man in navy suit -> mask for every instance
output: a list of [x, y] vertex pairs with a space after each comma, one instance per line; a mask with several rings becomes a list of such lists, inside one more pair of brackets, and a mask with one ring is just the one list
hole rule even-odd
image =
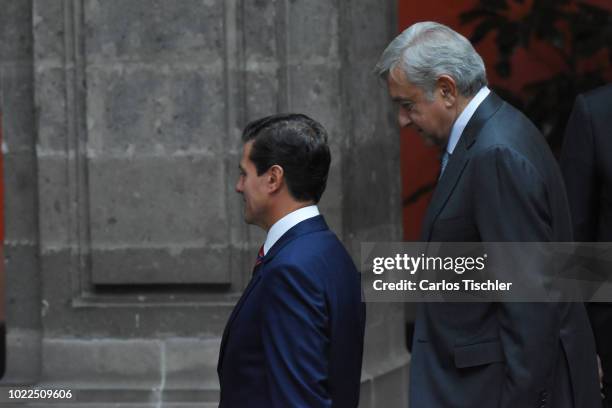
[[244, 221], [262, 228], [268, 233], [254, 267], [253, 276], [229, 319], [223, 335], [218, 367], [221, 389], [220, 408], [354, 407], [358, 406], [366, 305], [362, 304], [360, 277], [349, 255], [333, 232], [328, 227], [316, 206], [325, 188], [331, 158], [325, 129], [317, 122], [302, 114], [280, 114], [263, 118], [248, 124], [243, 133], [244, 148], [236, 191], [243, 195], [245, 206]]

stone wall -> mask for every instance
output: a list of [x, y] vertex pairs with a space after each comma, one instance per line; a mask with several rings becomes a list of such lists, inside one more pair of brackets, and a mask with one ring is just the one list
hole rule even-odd
[[[278, 111], [305, 112], [323, 123], [330, 133], [333, 161], [327, 190], [321, 204], [322, 212], [358, 261], [360, 241], [400, 239], [399, 141], [385, 91], [370, 73], [378, 55], [395, 32], [395, 3], [370, 0], [44, 0], [20, 1], [0, 0], [2, 100], [5, 169], [8, 356], [5, 384], [31, 384], [77, 390], [78, 401], [98, 404], [137, 402], [144, 406], [216, 406], [218, 384], [215, 372], [220, 336], [230, 311], [248, 280], [253, 257], [264, 237], [262, 232], [243, 224], [241, 202], [234, 191], [241, 146], [240, 131], [249, 120]], [[403, 311], [400, 305], [369, 305], [361, 406], [406, 407], [408, 357], [403, 346]]]

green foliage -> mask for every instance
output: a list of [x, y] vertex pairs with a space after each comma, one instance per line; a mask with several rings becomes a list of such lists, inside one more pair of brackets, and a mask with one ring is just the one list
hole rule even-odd
[[[461, 14], [460, 19], [463, 24], [472, 23], [476, 24], [470, 39], [476, 45], [489, 35], [493, 35], [498, 52], [498, 59], [493, 68], [503, 79], [512, 76], [512, 57], [519, 48], [525, 49], [529, 56], [538, 59], [537, 52], [531, 49], [534, 40], [544, 44], [564, 62], [559, 73], [540, 81], [536, 81], [526, 84], [519, 96], [506, 89], [494, 87], [495, 91], [526, 113], [542, 131], [554, 149], [558, 148], [562, 140], [565, 126], [577, 94], [587, 91], [605, 83], [605, 76], [610, 73], [612, 64], [612, 12], [582, 1], [560, 0], [535, 0], [520, 17], [513, 16], [512, 9], [517, 8], [525, 9], [524, 0], [480, 0], [474, 8]], [[592, 58], [603, 50], [607, 50], [608, 56], [606, 63], [586, 70], [581, 63]]]

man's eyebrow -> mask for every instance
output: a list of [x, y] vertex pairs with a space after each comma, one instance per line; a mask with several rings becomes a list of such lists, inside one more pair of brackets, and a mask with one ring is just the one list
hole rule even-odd
[[404, 97], [393, 97], [392, 100], [394, 102], [408, 102], [412, 103], [412, 100], [408, 98]]

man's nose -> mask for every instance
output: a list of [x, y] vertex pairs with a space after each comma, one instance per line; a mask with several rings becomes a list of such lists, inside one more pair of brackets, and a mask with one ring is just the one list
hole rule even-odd
[[243, 189], [242, 180], [239, 179], [236, 184], [235, 187], [235, 191], [238, 193], [242, 193]]

